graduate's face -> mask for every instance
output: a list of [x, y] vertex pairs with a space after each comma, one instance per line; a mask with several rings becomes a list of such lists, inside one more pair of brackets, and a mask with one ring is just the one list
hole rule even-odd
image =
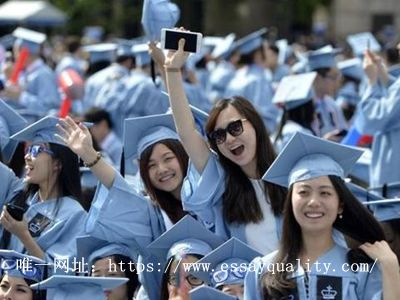
[[25, 172], [26, 170], [24, 181], [31, 184], [37, 184], [39, 185], [45, 182], [48, 182], [50, 178], [54, 178], [59, 172], [61, 168], [59, 161], [51, 157], [54, 155], [47, 144], [34, 144], [27, 148], [25, 156]]
[[230, 285], [224, 285], [222, 288], [222, 292], [225, 292], [223, 293], [228, 294], [235, 297], [239, 299], [243, 299], [244, 289], [244, 285], [242, 284], [232, 284]]
[[199, 286], [205, 284], [202, 280], [197, 278], [190, 273], [185, 271], [182, 267], [182, 263], [194, 263], [200, 260], [196, 257], [188, 254], [185, 258], [179, 261], [177, 259], [173, 260], [171, 264], [169, 269], [168, 280], [168, 290], [170, 298], [173, 297], [176, 290], [178, 282], [181, 288], [184, 284], [184, 289], [188, 291]]
[[23, 278], [15, 277], [4, 275], [1, 281], [0, 286], [0, 300], [32, 300], [33, 295], [32, 291], [29, 286]]
[[154, 147], [147, 166], [148, 168], [149, 176], [151, 184], [156, 188], [162, 191], [169, 192], [175, 194], [180, 194], [180, 191], [183, 179], [183, 174], [178, 160], [174, 152], [162, 143], [157, 143]]
[[292, 197], [292, 203], [294, 216], [301, 228], [303, 233], [324, 232], [331, 231], [333, 223], [342, 211], [338, 195], [328, 176], [322, 176], [312, 179], [294, 183]]
[[[94, 263], [93, 268], [92, 277], [126, 277], [124, 271], [123, 273], [119, 266], [112, 257], [107, 257], [98, 260]], [[123, 284], [111, 290], [105, 291], [105, 295], [108, 300], [125, 300], [127, 296], [127, 285]], [[127, 265], [123, 267], [128, 267]]]
[[[227, 158], [244, 169], [254, 170], [252, 169], [256, 167], [256, 146], [257, 146], [255, 129], [254, 128], [250, 121], [246, 120], [247, 121], [242, 121], [243, 131], [240, 135], [234, 136], [227, 132], [225, 141], [220, 144], [217, 144], [219, 151]], [[218, 116], [214, 130], [221, 129], [226, 129], [229, 123], [245, 118], [232, 105], [228, 105], [224, 110], [222, 110]]]

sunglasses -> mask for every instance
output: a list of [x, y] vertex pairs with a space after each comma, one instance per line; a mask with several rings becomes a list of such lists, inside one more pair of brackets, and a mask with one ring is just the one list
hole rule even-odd
[[45, 146], [41, 144], [35, 144], [37, 145], [32, 145], [27, 148], [25, 152], [25, 155], [30, 154], [31, 157], [35, 158], [42, 152], [44, 152], [52, 156], [54, 156], [54, 152], [53, 152]]
[[212, 278], [212, 279], [215, 284], [219, 284], [225, 282], [228, 278], [232, 279], [236, 279], [244, 280], [244, 278], [246, 274], [246, 270], [240, 268], [234, 267], [236, 268], [222, 269], [213, 273]]
[[217, 144], [221, 144], [225, 142], [227, 133], [228, 133], [232, 136], [236, 137], [243, 133], [243, 122], [248, 120], [246, 119], [238, 119], [240, 120], [233, 121], [228, 124], [225, 129], [219, 129], [215, 130], [209, 134], [208, 133], [208, 138], [213, 141]]

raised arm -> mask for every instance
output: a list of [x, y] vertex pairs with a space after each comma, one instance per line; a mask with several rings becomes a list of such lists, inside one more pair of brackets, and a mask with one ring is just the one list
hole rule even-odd
[[[77, 125], [68, 115], [65, 119], [60, 119], [60, 124], [56, 124], [60, 131], [60, 135], [57, 135], [65, 144], [87, 164], [91, 164], [98, 159], [96, 150], [93, 147], [91, 135], [87, 127], [82, 124]], [[108, 189], [112, 186], [115, 178], [115, 174], [116, 170], [103, 159], [101, 157], [91, 168], [91, 170], [101, 183]]]
[[370, 257], [378, 262], [381, 272], [382, 276], [382, 280], [383, 300], [395, 300], [400, 299], [400, 285], [399, 287], [400, 277], [399, 262], [395, 254], [390, 247], [386, 241], [378, 241], [373, 244], [365, 243], [359, 247]]
[[166, 76], [166, 82], [169, 95], [170, 103], [174, 118], [176, 128], [182, 143], [185, 149], [198, 172], [202, 173], [205, 167], [211, 153], [206, 142], [196, 128], [194, 121], [185, 92], [184, 93], [183, 80], [181, 70], [187, 58], [188, 54], [183, 51], [185, 42], [183, 38], [179, 42], [179, 47], [178, 51], [169, 51], [164, 64]]

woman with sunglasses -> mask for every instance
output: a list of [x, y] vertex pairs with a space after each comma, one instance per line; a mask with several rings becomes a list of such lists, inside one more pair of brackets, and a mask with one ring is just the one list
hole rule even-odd
[[[196, 129], [186, 96], [184, 92], [180, 70], [186, 59], [187, 54], [183, 52], [184, 40], [180, 40], [179, 51], [169, 53], [166, 59], [160, 50], [150, 43], [151, 50], [158, 64], [165, 66], [167, 85], [172, 109], [177, 130], [183, 145], [191, 161], [190, 169], [183, 185], [182, 195], [184, 209], [199, 216], [203, 220], [214, 225], [214, 231], [218, 234], [228, 238], [233, 236], [243, 241], [261, 252], [267, 254], [278, 247], [278, 234], [280, 227], [279, 217], [283, 206], [284, 189], [262, 182], [261, 176], [274, 160], [275, 154], [262, 119], [249, 101], [241, 97], [234, 97], [218, 101], [210, 112], [206, 128], [211, 148]], [[260, 239], [258, 235], [268, 233], [266, 239]]]
[[[275, 299], [400, 299], [400, 283], [399, 262], [385, 240], [384, 232], [378, 222], [350, 191], [343, 180], [361, 155], [362, 151], [298, 132], [279, 155], [273, 166], [264, 174], [263, 179], [289, 188], [284, 211], [282, 237], [279, 250], [261, 258], [257, 258], [252, 262], [253, 268], [248, 270], [245, 281], [245, 300]], [[353, 239], [360, 247], [349, 248], [336, 243], [333, 237], [334, 228]]]
[[6, 247], [22, 253], [26, 252], [31, 255], [52, 262], [57, 257], [73, 257], [76, 253], [75, 237], [83, 233], [84, 223], [86, 213], [79, 202], [81, 190], [80, 186], [78, 157], [61, 142], [55, 138], [55, 125], [59, 118], [45, 117], [15, 134], [12, 138], [19, 141], [28, 141], [32, 143], [28, 148], [25, 156], [26, 172], [23, 179], [17, 178], [12, 171], [0, 164], [0, 177], [7, 183], [0, 188], [10, 194], [16, 193], [15, 186], [19, 184], [20, 188], [25, 184], [21, 197], [17, 197], [13, 204], [14, 208], [4, 206], [0, 219], [1, 224], [11, 235]]

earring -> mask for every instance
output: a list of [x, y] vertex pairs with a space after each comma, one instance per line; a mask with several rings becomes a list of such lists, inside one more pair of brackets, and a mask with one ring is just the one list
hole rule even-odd
[[343, 219], [343, 215], [341, 214], [339, 214], [339, 219]]

